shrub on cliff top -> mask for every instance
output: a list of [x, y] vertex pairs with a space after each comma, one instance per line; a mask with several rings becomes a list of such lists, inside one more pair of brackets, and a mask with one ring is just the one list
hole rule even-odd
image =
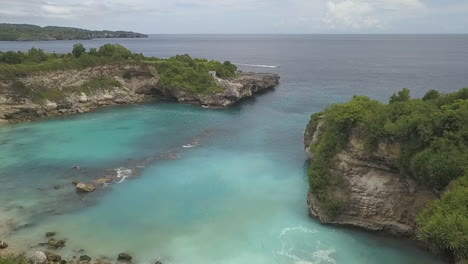
[[192, 93], [211, 94], [223, 91], [223, 88], [217, 85], [212, 77], [208, 72], [216, 70], [218, 77], [227, 78], [236, 76], [237, 67], [229, 62], [221, 63], [217, 61], [209, 61], [205, 59], [193, 59], [187, 54], [184, 55], [179, 55], [166, 59], [151, 58], [150, 60], [154, 62], [161, 78], [161, 84], [167, 88], [178, 87]]

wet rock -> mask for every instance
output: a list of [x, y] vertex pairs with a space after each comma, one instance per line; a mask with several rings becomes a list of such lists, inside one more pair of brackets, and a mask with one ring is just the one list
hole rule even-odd
[[79, 257], [79, 260], [82, 261], [91, 261], [91, 257], [90, 257], [87, 255], [83, 255]]
[[132, 260], [132, 256], [126, 253], [121, 253], [118, 255], [118, 259], [116, 260], [121, 261], [128, 261], [128, 262]]
[[97, 184], [104, 185], [112, 182], [118, 177], [114, 177], [110, 175], [103, 177], [101, 177], [95, 180], [95, 183]]
[[42, 246], [46, 246], [49, 244], [46, 242], [41, 242], [36, 245], [42, 247]]
[[68, 262], [66, 260], [62, 260], [61, 259], [60, 264], [66, 264]]
[[25, 223], [27, 224], [18, 225], [13, 228], [14, 231], [18, 231], [22, 229], [28, 228], [32, 226], [33, 225], [29, 223]]
[[31, 264], [44, 264], [47, 260], [47, 256], [44, 252], [40, 251], [36, 251], [29, 259]]
[[51, 252], [45, 252], [45, 256], [46, 255], [48, 261], [57, 262], [61, 261], [61, 256], [53, 253]]
[[76, 190], [79, 192], [91, 192], [95, 190], [96, 188], [95, 186], [91, 184], [83, 183], [82, 184], [81, 182], [76, 185]]
[[162, 262], [160, 261], [156, 261], [155, 264], [162, 264]]
[[56, 235], [56, 232], [46, 232], [45, 236], [47, 237], [51, 237]]
[[75, 169], [78, 170], [82, 168], [79, 166], [73, 166], [72, 169]]
[[4, 249], [8, 247], [8, 244], [4, 241], [0, 241], [0, 249]]
[[107, 259], [99, 259], [94, 263], [97, 264], [111, 264], [113, 263], [109, 260]]
[[49, 239], [48, 244], [48, 248], [51, 249], [56, 249], [61, 248], [65, 246], [65, 241], [63, 240], [57, 240], [53, 238], [51, 239]]
[[61, 185], [55, 185], [53, 188], [57, 190], [57, 189], [61, 189], [64, 187]]

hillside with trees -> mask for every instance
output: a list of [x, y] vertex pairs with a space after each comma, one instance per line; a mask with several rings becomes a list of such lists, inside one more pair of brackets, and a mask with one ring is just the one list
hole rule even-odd
[[149, 35], [128, 31], [107, 31], [109, 30], [96, 31], [77, 28], [50, 26], [42, 27], [34, 25], [24, 24], [8, 24], [4, 23], [0, 25], [0, 41], [26, 41], [49, 40], [81, 40], [97, 38], [147, 38]]

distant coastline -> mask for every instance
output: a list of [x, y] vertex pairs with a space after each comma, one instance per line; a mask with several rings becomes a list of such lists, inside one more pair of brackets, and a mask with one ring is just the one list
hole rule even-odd
[[130, 31], [90, 30], [77, 28], [50, 26], [43, 27], [35, 25], [23, 24], [12, 24], [0, 23], [0, 41], [44, 41], [67, 40], [84, 40], [98, 38], [148, 38], [149, 35]]

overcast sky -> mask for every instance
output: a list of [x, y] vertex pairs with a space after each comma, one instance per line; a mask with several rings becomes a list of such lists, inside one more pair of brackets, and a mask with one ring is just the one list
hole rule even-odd
[[92, 29], [131, 30], [146, 33], [346, 33], [468, 33], [468, 0], [82, 0], [58, 0], [54, 1], [40, 0], [0, 0], [0, 22], [37, 24], [42, 26], [49, 25], [71, 26]]

